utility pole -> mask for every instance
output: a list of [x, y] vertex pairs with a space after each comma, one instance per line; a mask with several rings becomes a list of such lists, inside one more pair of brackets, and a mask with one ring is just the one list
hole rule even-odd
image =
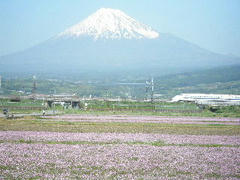
[[149, 90], [150, 88], [151, 92], [151, 103], [153, 103], [154, 99], [154, 80], [152, 76], [151, 81], [146, 81], [146, 92], [150, 91]]
[[151, 83], [151, 102], [152, 104], [154, 100], [154, 96], [153, 98], [154, 94], [154, 80], [152, 76]]
[[33, 81], [32, 94], [35, 94], [36, 92], [37, 87], [36, 82], [36, 76], [33, 76]]

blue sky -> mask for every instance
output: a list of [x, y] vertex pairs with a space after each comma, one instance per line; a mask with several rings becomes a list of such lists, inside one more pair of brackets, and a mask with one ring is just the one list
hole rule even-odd
[[0, 55], [3, 55], [23, 50], [42, 42], [52, 37], [58, 33], [75, 24], [82, 20], [100, 8], [105, 7], [119, 9], [141, 22], [149, 25], [161, 33], [169, 33], [194, 43], [202, 47], [218, 53], [227, 54], [232, 54], [240, 56], [240, 0], [0, 0]]

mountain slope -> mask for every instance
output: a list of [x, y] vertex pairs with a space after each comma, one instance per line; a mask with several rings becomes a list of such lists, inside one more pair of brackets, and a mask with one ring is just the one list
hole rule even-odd
[[87, 19], [59, 34], [55, 37], [39, 45], [22, 52], [6, 56], [0, 58], [0, 71], [5, 72], [21, 72], [44, 73], [61, 73], [68, 74], [82, 72], [90, 73], [99, 72], [123, 72], [121, 73], [137, 72], [147, 76], [151, 74], [165, 74], [174, 73], [219, 66], [235, 64], [239, 64], [240, 60], [237, 58], [220, 55], [201, 48], [193, 44], [176, 37], [169, 34], [161, 34], [155, 31], [150, 27], [140, 23], [119, 10], [105, 9], [100, 9], [95, 13], [87, 18]]

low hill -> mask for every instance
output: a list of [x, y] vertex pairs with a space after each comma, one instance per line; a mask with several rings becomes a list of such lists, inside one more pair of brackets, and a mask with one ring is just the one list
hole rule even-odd
[[240, 66], [229, 66], [225, 67], [217, 68], [193, 72], [183, 73], [173, 75], [163, 76], [156, 78], [155, 82], [156, 86], [156, 92], [160, 93], [168, 97], [171, 97], [177, 94], [184, 93], [212, 93], [235, 94], [240, 94]]

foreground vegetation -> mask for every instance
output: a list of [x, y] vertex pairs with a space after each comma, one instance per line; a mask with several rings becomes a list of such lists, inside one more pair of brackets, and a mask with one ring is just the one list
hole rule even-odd
[[[161, 123], [99, 122], [68, 122], [69, 118], [77, 119], [78, 115], [64, 115], [66, 116], [44, 117], [28, 116], [18, 119], [12, 119], [0, 118], [0, 170], [1, 178], [6, 179], [161, 179], [237, 179], [240, 177], [239, 172], [239, 168], [240, 142], [239, 144], [240, 130], [239, 125], [229, 125], [211, 124], [216, 122], [214, 121], [209, 122], [209, 124], [189, 124]], [[90, 117], [86, 115], [79, 117], [84, 118]], [[113, 118], [119, 118], [119, 116], [113, 116]], [[126, 115], [123, 118], [128, 119]], [[222, 122], [220, 118], [218, 123]], [[151, 115], [147, 118], [151, 119]]]

